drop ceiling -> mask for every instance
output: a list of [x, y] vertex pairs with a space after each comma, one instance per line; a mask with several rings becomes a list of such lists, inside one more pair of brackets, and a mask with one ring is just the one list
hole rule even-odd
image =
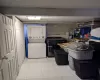
[[0, 6], [13, 7], [32, 7], [47, 8], [100, 8], [100, 0], [0, 0]]
[[28, 16], [20, 16], [22, 15], [18, 16], [20, 15], [15, 16], [23, 22], [26, 23], [68, 23], [77, 22], [88, 21], [93, 20], [94, 17], [90, 17], [86, 16], [87, 17], [83, 16], [41, 16], [41, 20], [28, 20]]

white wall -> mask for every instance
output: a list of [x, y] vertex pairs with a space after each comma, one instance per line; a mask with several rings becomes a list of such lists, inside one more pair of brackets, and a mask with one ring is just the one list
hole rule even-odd
[[61, 37], [68, 38], [68, 34], [69, 32], [74, 30], [77, 26], [77, 24], [75, 23], [71, 23], [73, 24], [48, 24], [47, 27], [47, 36], [49, 37], [54, 36], [58, 37], [56, 36]]
[[17, 45], [18, 61], [19, 67], [20, 68], [25, 58], [25, 46], [24, 33], [24, 27], [23, 23], [16, 18], [15, 19], [16, 35]]

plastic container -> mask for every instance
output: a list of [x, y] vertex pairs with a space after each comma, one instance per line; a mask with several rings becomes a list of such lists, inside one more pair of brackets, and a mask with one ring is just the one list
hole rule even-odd
[[92, 47], [88, 45], [84, 44], [79, 44], [81, 43], [78, 44], [77, 42], [76, 46], [71, 45], [68, 49], [67, 47], [69, 55], [74, 58], [80, 60], [85, 60], [92, 59], [93, 55], [93, 51], [94, 51]]
[[69, 48], [68, 47], [68, 51], [69, 55], [76, 59], [81, 60], [85, 60], [92, 59], [93, 55], [93, 50], [89, 51], [79, 51], [73, 50]]
[[56, 50], [58, 49], [54, 50], [55, 56], [55, 60], [58, 66], [59, 65], [68, 65], [68, 53], [67, 53], [62, 49]]
[[64, 49], [63, 47], [64, 51], [68, 53], [68, 47], [64, 47]]
[[96, 65], [92, 60], [86, 60], [82, 61], [74, 59], [74, 65], [76, 73], [76, 75], [82, 79], [93, 79], [98, 80], [96, 79], [99, 73]]
[[74, 65], [74, 59], [70, 56], [68, 54], [68, 59], [70, 68], [73, 70], [75, 70]]

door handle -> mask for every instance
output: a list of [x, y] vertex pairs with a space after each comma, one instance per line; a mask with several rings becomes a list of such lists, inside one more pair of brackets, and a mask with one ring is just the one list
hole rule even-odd
[[5, 56], [1, 59], [7, 59], [9, 58]]

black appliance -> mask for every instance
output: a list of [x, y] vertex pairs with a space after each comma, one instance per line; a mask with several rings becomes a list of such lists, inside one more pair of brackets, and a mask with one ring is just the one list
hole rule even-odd
[[57, 48], [61, 48], [56, 44], [60, 43], [64, 43], [68, 41], [64, 38], [60, 37], [47, 37], [46, 40], [46, 56], [49, 57], [54, 57], [54, 49]]

